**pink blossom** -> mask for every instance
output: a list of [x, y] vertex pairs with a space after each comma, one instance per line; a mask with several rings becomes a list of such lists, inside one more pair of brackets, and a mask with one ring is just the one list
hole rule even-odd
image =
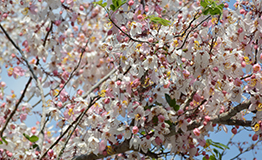
[[130, 0], [128, 3], [129, 6], [132, 6], [134, 3], [134, 1], [132, 0]]
[[50, 149], [47, 154], [48, 154], [49, 157], [53, 157], [54, 153], [52, 149]]
[[201, 100], [201, 96], [196, 93], [193, 97], [193, 98], [196, 102], [200, 102]]
[[66, 3], [69, 4], [73, 3], [73, 0], [66, 0]]
[[255, 141], [258, 139], [258, 135], [256, 134], [255, 133], [252, 137], [252, 140]]
[[240, 12], [240, 14], [245, 14], [246, 10], [245, 12], [245, 9], [241, 9]]
[[237, 134], [237, 130], [234, 126], [231, 131], [233, 134]]
[[137, 126], [134, 126], [132, 130], [132, 132], [133, 134], [137, 134], [139, 130]]
[[60, 99], [63, 103], [64, 102], [67, 100], [68, 96], [68, 94], [64, 88], [60, 93]]
[[200, 146], [204, 147], [206, 144], [206, 140], [204, 139], [198, 139], [198, 142]]
[[179, 109], [177, 112], [178, 115], [181, 115], [185, 112], [181, 109]]
[[66, 71], [65, 70], [62, 74], [63, 79], [66, 80], [69, 78], [69, 73]]
[[155, 141], [157, 145], [161, 145], [163, 141], [160, 139], [161, 138], [157, 136], [155, 139]]
[[6, 83], [2, 81], [1, 83], [0, 81], [0, 87], [5, 87], [6, 85]]
[[195, 135], [196, 136], [200, 136], [200, 130], [197, 128], [196, 127], [193, 131], [193, 132]]
[[25, 119], [26, 121], [27, 116], [27, 115], [28, 114], [24, 113], [20, 115], [20, 120], [22, 123]]
[[108, 98], [107, 97], [104, 101], [105, 105], [106, 104], [110, 103], [110, 99]]
[[30, 12], [33, 14], [37, 14], [38, 10], [36, 5], [32, 4], [31, 4], [29, 8]]
[[162, 123], [164, 122], [165, 118], [163, 115], [159, 115], [158, 117], [158, 121]]
[[238, 78], [236, 78], [234, 82], [234, 86], [235, 85], [239, 87], [241, 86], [243, 82]]
[[25, 70], [20, 67], [21, 66], [16, 66], [15, 68], [14, 66], [13, 74], [14, 78], [17, 78], [19, 76], [24, 76]]
[[106, 148], [106, 144], [105, 140], [102, 140], [99, 144], [99, 152], [102, 153]]
[[206, 118], [204, 118], [206, 122], [208, 122], [212, 119], [208, 116], [208, 115], [204, 117]]
[[183, 74], [185, 78], [188, 78], [190, 76], [190, 72], [186, 70], [183, 70]]
[[256, 73], [260, 71], [261, 71], [261, 67], [260, 64], [257, 64], [253, 65], [253, 72]]

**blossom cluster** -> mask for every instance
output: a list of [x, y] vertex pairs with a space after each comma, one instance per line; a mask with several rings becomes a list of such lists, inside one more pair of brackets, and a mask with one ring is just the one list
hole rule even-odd
[[[252, 114], [252, 127], [255, 133], [251, 138], [255, 141], [262, 138], [262, 74], [261, 70], [262, 54], [262, 2], [258, 0], [248, 1], [237, 1], [232, 9], [228, 8], [228, 4], [220, 1], [224, 6], [222, 15], [204, 15], [200, 1], [170, 0], [130, 0], [115, 10], [111, 7], [116, 1], [108, 0], [106, 5], [102, 6], [77, 0], [69, 0], [7, 1], [3, 0], [0, 5], [0, 23], [16, 44], [20, 46], [20, 55], [13, 43], [9, 43], [10, 39], [1, 38], [0, 43], [3, 50], [0, 60], [6, 69], [8, 77], [18, 79], [22, 77], [28, 78], [30, 82], [21, 93], [23, 100], [19, 101], [20, 95], [8, 94], [6, 85], [4, 81], [0, 81], [0, 135], [0, 158], [27, 159], [38, 159], [47, 151], [46, 159], [55, 159], [59, 156], [63, 159], [68, 159], [82, 154], [103, 157], [112, 156], [119, 159], [143, 159], [148, 156], [161, 154], [164, 147], [170, 154], [179, 154], [192, 158], [201, 154], [201, 149], [207, 145], [205, 138], [217, 127], [227, 130], [225, 125], [229, 121], [246, 122], [245, 115]], [[38, 122], [34, 127], [28, 127], [24, 122], [30, 114], [34, 114], [33, 109], [39, 107], [46, 108], [45, 113], [35, 113], [42, 115], [47, 115], [46, 124], [55, 121], [55, 127], [44, 127], [44, 138], [35, 141], [31, 138], [41, 134], [42, 123]], [[41, 87], [44, 88], [47, 100], [40, 105], [32, 103], [32, 96], [41, 99]], [[118, 147], [128, 142], [128, 149], [123, 153], [118, 151]], [[27, 77], [38, 76], [41, 86]], [[244, 106], [249, 105], [234, 112], [234, 108]], [[27, 62], [34, 70], [27, 69]], [[168, 98], [175, 102], [175, 106], [171, 104]], [[60, 156], [62, 147], [67, 147]], [[232, 132], [236, 134], [238, 129], [234, 128]], [[171, 22], [166, 26], [163, 22]], [[227, 125], [241, 125], [236, 123]], [[78, 126], [73, 130], [74, 124]], [[155, 21], [152, 17], [162, 22]]]

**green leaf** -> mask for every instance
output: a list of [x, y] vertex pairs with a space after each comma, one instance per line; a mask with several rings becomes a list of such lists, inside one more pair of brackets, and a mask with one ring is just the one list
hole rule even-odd
[[23, 132], [24, 137], [29, 140], [30, 138], [30, 136], [24, 133]]
[[207, 160], [204, 156], [202, 159], [203, 160]]
[[0, 145], [1, 144], [3, 144], [3, 141], [7, 146], [8, 144], [8, 143], [5, 138], [7, 137], [1, 137]]
[[173, 108], [177, 108], [178, 107], [179, 109], [179, 105], [176, 104], [176, 99], [174, 99], [176, 98], [172, 99], [171, 104]]
[[209, 3], [210, 6], [214, 8], [217, 6], [216, 2], [215, 1], [211, 1], [213, 2]]
[[216, 144], [219, 145], [223, 147], [224, 150], [224, 148], [227, 149], [231, 149], [229, 147], [221, 143], [217, 142], [213, 142], [214, 144], [212, 145]]
[[176, 105], [172, 108], [176, 111], [178, 111], [180, 108], [180, 106], [178, 105]]
[[101, 5], [104, 9], [107, 5], [107, 2], [106, 2]]
[[98, 4], [99, 5], [101, 5], [103, 2], [103, 0], [99, 0], [101, 1], [93, 2], [94, 5]]
[[209, 13], [210, 9], [209, 7], [207, 10], [206, 8], [203, 12], [204, 15], [207, 15]]
[[116, 7], [118, 7], [117, 2], [118, 4], [118, 0], [112, 0], [113, 5]]
[[170, 96], [167, 94], [165, 94], [165, 98], [168, 104], [171, 106], [172, 105], [170, 105], [172, 100]]
[[221, 8], [215, 7], [217, 8], [210, 9], [209, 13], [212, 15], [218, 15], [222, 14], [221, 10], [219, 9]]
[[93, 2], [94, 5], [99, 5], [104, 8], [107, 4], [107, 2], [103, 3], [103, 0], [101, 0], [97, 2]]
[[209, 146], [210, 145], [214, 142], [210, 139], [207, 139], [206, 142]]
[[219, 154], [220, 154], [218, 150], [214, 148], [213, 151], [215, 152], [216, 156]]
[[150, 20], [150, 22], [157, 23], [159, 23], [165, 26], [169, 26], [171, 22], [171, 21], [165, 19], [159, 18], [161, 17], [157, 17], [150, 15], [152, 16], [149, 16], [145, 19], [149, 18]]
[[209, 160], [216, 160], [215, 156], [213, 155], [212, 154], [209, 158]]
[[30, 141], [30, 142], [34, 142], [38, 141], [39, 138], [38, 137], [34, 135], [30, 137], [30, 136], [24, 133], [23, 132], [24, 137]]
[[207, 139], [206, 142], [208, 145], [212, 145], [213, 146], [219, 148], [223, 150], [224, 148], [229, 149], [229, 147], [223, 144], [218, 142], [214, 142], [210, 139]]
[[178, 111], [180, 108], [180, 106], [176, 104], [176, 99], [174, 98], [175, 99], [171, 99], [171, 97], [167, 94], [165, 94], [165, 98], [170, 107], [171, 107], [176, 111]]
[[164, 121], [171, 126], [172, 124], [173, 123], [169, 120]]
[[116, 9], [115, 5], [111, 4], [110, 6], [111, 10], [116, 11]]
[[224, 7], [224, 4], [223, 3], [217, 6], [217, 7], [221, 9], [222, 11]]
[[200, 5], [204, 8], [206, 8], [208, 4], [207, 0], [201, 0]]
[[146, 133], [147, 132], [143, 131], [139, 134], [146, 135]]
[[38, 141], [39, 138], [36, 136], [34, 135], [30, 137], [29, 140], [30, 142], [34, 142]]
[[121, 0], [116, 0], [116, 6], [115, 4], [116, 8], [119, 8], [121, 3]]
[[128, 0], [123, 0], [120, 4], [120, 6], [119, 7], [126, 3], [127, 1]]
[[188, 51], [188, 49], [184, 49], [181, 51], [186, 52]]
[[155, 126], [156, 125], [158, 124], [158, 119], [155, 115], [152, 120]]
[[36, 144], [33, 144], [33, 149], [38, 148], [40, 147]]
[[8, 145], [8, 143], [5, 138], [7, 137], [3, 137], [1, 138], [3, 142], [5, 142], [6, 145]]

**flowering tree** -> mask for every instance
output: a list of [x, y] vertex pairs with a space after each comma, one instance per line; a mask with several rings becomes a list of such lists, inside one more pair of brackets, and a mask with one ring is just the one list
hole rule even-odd
[[[233, 158], [237, 158], [243, 153], [255, 148], [262, 138], [262, 76], [261, 71], [262, 51], [262, 2], [258, 0], [237, 1], [232, 9], [228, 9], [228, 4], [219, 0], [188, 0], [117, 0], [99, 1], [94, 3], [78, 0], [40, 0], [36, 1], [24, 0], [1, 0], [0, 20], [1, 36], [0, 42], [2, 50], [0, 58], [2, 66], [6, 68], [8, 76], [18, 81], [21, 76], [28, 79], [20, 95], [7, 92], [13, 86], [6, 86], [5, 80], [0, 81], [0, 159], [72, 159], [83, 160], [107, 158], [120, 159], [153, 159], [178, 155], [192, 160], [195, 156], [204, 155], [203, 159], [221, 159], [229, 146], [206, 138], [212, 130], [227, 130], [228, 125], [234, 126], [231, 133], [236, 134], [243, 128], [250, 127], [252, 139], [255, 143], [241, 151]], [[34, 127], [29, 127], [24, 122], [29, 114], [40, 115], [41, 119]], [[31, 111], [38, 106], [43, 111], [39, 113]], [[35, 97], [40, 100], [34, 104], [31, 97]], [[245, 119], [244, 115], [250, 115], [253, 119]], [[55, 128], [49, 127], [51, 122]]]

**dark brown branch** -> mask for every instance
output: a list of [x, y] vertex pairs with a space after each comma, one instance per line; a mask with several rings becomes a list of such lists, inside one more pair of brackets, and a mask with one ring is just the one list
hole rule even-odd
[[24, 62], [25, 60], [26, 66], [27, 66], [29, 70], [32, 75], [33, 78], [35, 79], [36, 83], [37, 86], [40, 91], [41, 98], [43, 106], [42, 108], [42, 112], [43, 114], [41, 120], [41, 126], [40, 124], [41, 128], [39, 133], [41, 135], [39, 136], [41, 141], [39, 142], [41, 148], [42, 146], [42, 145], [44, 138], [44, 131], [43, 131], [45, 127], [45, 121], [46, 115], [44, 114], [45, 112], [45, 99], [43, 89], [40, 81], [35, 74], [32, 68], [29, 64], [29, 63], [24, 55], [24, 54], [21, 49], [17, 46], [9, 35], [2, 26], [0, 23], [0, 27], [5, 34], [8, 39], [14, 46], [19, 52], [20, 53], [23, 60]]
[[78, 119], [74, 127], [73, 128], [72, 132], [69, 134], [64, 144], [63, 143], [63, 147], [60, 151], [59, 156], [58, 154], [58, 159], [60, 159], [60, 158], [63, 153], [66, 146], [70, 139], [76, 128], [79, 124], [82, 119], [91, 106], [96, 103], [96, 101], [100, 99], [102, 97], [98, 96], [98, 98], [96, 98], [90, 102], [89, 106], [86, 108], [84, 112], [82, 112], [78, 118]]
[[[67, 128], [60, 136], [46, 151], [41, 157], [40, 159], [42, 159], [46, 156], [47, 152], [51, 149], [57, 144], [58, 144], [58, 143], [62, 138], [70, 129], [75, 123], [77, 123], [76, 126], [78, 126], [78, 125], [81, 120], [81, 116], [83, 117], [82, 115], [86, 114], [84, 112], [78, 116], [75, 121], [72, 122]], [[91, 102], [88, 106], [86, 110], [87, 110], [97, 101], [92, 101], [94, 102]], [[75, 130], [71, 131], [74, 132], [74, 131]]]
[[[113, 148], [114, 152], [110, 154], [106, 155], [107, 156], [111, 156], [117, 154], [126, 152], [132, 150], [132, 151], [136, 151], [140, 152], [140, 153], [148, 156], [154, 158], [159, 158], [160, 155], [147, 151], [149, 152], [145, 153], [141, 150], [139, 151], [138, 149], [134, 149], [134, 147], [130, 148], [129, 147], [130, 140], [125, 140], [125, 141], [120, 144], [121, 145], [116, 146]], [[72, 160], [94, 160], [104, 158], [105, 156], [100, 154], [96, 155], [92, 153], [91, 154], [81, 155], [73, 158]]]
[[124, 34], [128, 37], [130, 38], [128, 39], [132, 39], [130, 40], [141, 43], [148, 43], [149, 45], [153, 45], [153, 44], [147, 41], [141, 41], [133, 38], [128, 34], [121, 29], [111, 18], [110, 16], [109, 19], [114, 25], [115, 26]]
[[188, 26], [185, 30], [181, 35], [178, 35], [174, 36], [174, 38], [179, 37], [183, 37], [191, 26], [193, 22], [198, 18], [196, 18], [198, 14], [197, 12], [194, 16], [194, 17], [190, 22]]
[[4, 136], [3, 135], [3, 133], [7, 126], [9, 122], [14, 115], [17, 110], [18, 107], [25, 95], [27, 89], [32, 80], [32, 77], [30, 77], [26, 85], [25, 86], [25, 87], [21, 96], [16, 104], [14, 109], [11, 113], [9, 117], [7, 119], [4, 125], [4, 126], [0, 132], [0, 137]]
[[49, 34], [52, 30], [53, 26], [53, 22], [51, 20], [51, 25], [45, 37], [43, 45], [44, 47], [46, 44], [46, 42]]
[[[209, 16], [202, 21], [196, 26], [188, 32], [184, 40], [182, 45], [178, 48], [176, 50], [182, 49], [183, 48], [190, 33], [194, 30], [200, 25], [212, 16]], [[184, 34], [186, 32], [185, 30]], [[180, 37], [179, 35], [178, 37]], [[196, 15], [197, 15], [197, 14], [196, 13]], [[194, 16], [194, 18], [195, 18], [195, 17]], [[194, 19], [193, 18], [193, 20], [194, 20]], [[186, 30], [187, 30], [187, 29], [186, 28]]]
[[[248, 108], [250, 106], [251, 102], [249, 101], [245, 102], [244, 102], [234, 107], [227, 112], [218, 115], [212, 116], [210, 122], [211, 122], [219, 124], [234, 125], [244, 126], [251, 127], [252, 121], [248, 121], [240, 120], [230, 119], [234, 116], [241, 111]], [[179, 133], [182, 133], [182, 130], [178, 129], [180, 130], [176, 131], [176, 125], [174, 124], [173, 123], [170, 127], [170, 133], [166, 136], [170, 136], [175, 135]], [[187, 126], [187, 130], [192, 130], [202, 125], [203, 124], [202, 122], [198, 122], [194, 121], [194, 122]]]

